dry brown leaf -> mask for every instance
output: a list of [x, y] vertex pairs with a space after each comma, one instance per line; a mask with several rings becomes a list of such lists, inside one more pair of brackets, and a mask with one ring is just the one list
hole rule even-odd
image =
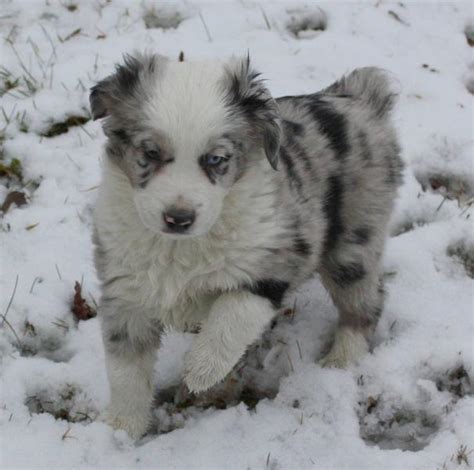
[[74, 288], [75, 294], [74, 293], [73, 304], [71, 310], [77, 320], [87, 320], [92, 318], [96, 316], [96, 312], [87, 302], [82, 295], [82, 287], [80, 283], [76, 281]]
[[26, 194], [20, 191], [11, 191], [6, 197], [4, 202], [0, 209], [3, 213], [7, 213], [10, 208], [12, 204], [16, 204], [19, 208], [20, 207], [27, 204]]

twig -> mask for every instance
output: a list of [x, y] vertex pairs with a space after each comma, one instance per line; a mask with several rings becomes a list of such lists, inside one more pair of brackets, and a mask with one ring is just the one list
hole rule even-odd
[[58, 321], [52, 321], [51, 323], [59, 328], [63, 328], [64, 330], [69, 331], [69, 326], [67, 323], [60, 319], [56, 320]]
[[210, 34], [209, 30], [206, 23], [204, 19], [201, 10], [199, 13], [200, 18], [202, 22], [208, 38], [209, 42], [212, 42], [212, 38]]
[[62, 280], [62, 277], [57, 264], [55, 262], [55, 266], [59, 279]]
[[88, 291], [88, 293], [97, 311], [99, 307], [97, 302], [93, 295], [92, 295], [90, 291]]
[[65, 42], [72, 38], [73, 37], [81, 33], [81, 28], [78, 28], [72, 32], [64, 38], [59, 38], [61, 42]]
[[13, 45], [14, 44], [10, 41], [7, 43], [9, 44], [18, 60], [21, 67], [25, 72], [31, 79], [34, 83], [38, 83], [37, 82], [36, 78], [32, 75], [28, 69], [27, 69], [18, 53]]
[[39, 49], [36, 43], [33, 42], [30, 37], [29, 37], [27, 41], [30, 45], [34, 53], [37, 60], [38, 65], [40, 68], [44, 79], [46, 76], [46, 72], [44, 66], [44, 61], [39, 52]]
[[261, 11], [263, 17], [265, 21], [266, 25], [269, 31], [270, 29], [271, 31], [271, 26], [267, 16], [263, 8], [259, 3], [258, 5]]
[[51, 37], [47, 31], [41, 23], [40, 22], [40, 27], [50, 43], [54, 57], [57, 58], [56, 51], [56, 47]]
[[19, 279], [19, 275], [17, 274], [16, 276], [14, 288], [8, 304], [6, 309], [2, 317], [3, 318], [3, 322], [6, 322], [6, 317], [11, 306], [16, 293], [17, 288]]
[[71, 162], [75, 165], [78, 170], [81, 170], [81, 168], [72, 158], [69, 154], [66, 154], [66, 155]]
[[410, 26], [409, 23], [401, 19], [399, 15], [395, 12], [389, 9], [388, 14], [391, 16], [397, 21], [402, 24], [406, 26]]
[[18, 345], [18, 347], [21, 347], [21, 343], [20, 339], [17, 334], [15, 330], [8, 320], [3, 316], [5, 315], [1, 315], [2, 317], [3, 322], [1, 326], [6, 325], [8, 326], [14, 335], [17, 341]]
[[444, 195], [443, 199], [435, 211], [435, 212], [439, 212], [441, 208], [445, 202], [448, 198], [445, 196]]
[[76, 415], [81, 415], [85, 417], [83, 418], [90, 420], [92, 422], [94, 421], [88, 414], [83, 412], [78, 411], [77, 410]]
[[70, 436], [68, 435], [72, 428], [70, 426], [62, 436], [62, 440], [64, 440], [68, 438], [72, 438], [75, 439], [75, 437], [74, 436]]
[[93, 136], [85, 129], [83, 125], [79, 125], [80, 129], [92, 140], [93, 140]]
[[40, 277], [35, 277], [30, 289], [29, 294], [33, 293], [33, 290], [35, 285], [40, 279]]
[[459, 215], [460, 217], [464, 215], [471, 207], [474, 203], [474, 200], [472, 200], [467, 203], [465, 208], [463, 209]]
[[303, 359], [302, 352], [300, 345], [298, 340], [296, 340], [297, 348], [298, 348], [299, 356], [301, 360]]
[[288, 359], [288, 360], [290, 367], [291, 372], [294, 372], [294, 369], [291, 358], [287, 350], [286, 352]]

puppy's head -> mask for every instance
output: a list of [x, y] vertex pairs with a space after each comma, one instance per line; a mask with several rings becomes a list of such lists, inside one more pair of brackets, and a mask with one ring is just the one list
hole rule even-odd
[[124, 64], [117, 66], [115, 73], [97, 84], [91, 91], [90, 100], [93, 119], [105, 118], [103, 129], [108, 138], [106, 150], [109, 158], [127, 175], [133, 188], [135, 204], [142, 221], [149, 229], [172, 237], [195, 236], [206, 234], [218, 219], [226, 196], [236, 181], [259, 160], [266, 157], [271, 165], [276, 169], [280, 137], [277, 105], [250, 65], [249, 59], [234, 60], [226, 64], [208, 63], [171, 62], [161, 56], [126, 56]]

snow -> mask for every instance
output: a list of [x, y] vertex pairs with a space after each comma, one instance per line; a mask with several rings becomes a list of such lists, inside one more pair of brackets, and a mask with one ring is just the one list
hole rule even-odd
[[[1, 256], [0, 311], [7, 321], [0, 320], [0, 467], [5, 468], [85, 468], [89, 467], [172, 468], [399, 468], [466, 468], [474, 450], [473, 291], [474, 233], [472, 224], [473, 170], [473, 95], [466, 88], [474, 78], [474, 58], [464, 32], [474, 25], [472, 6], [467, 2], [318, 2], [318, 6], [297, 1], [287, 2], [166, 2], [1, 0], [1, 88], [7, 80], [25, 76], [36, 90], [29, 91], [24, 80], [1, 96], [0, 128], [3, 148], [0, 163], [9, 164], [14, 157], [22, 161], [23, 181], [0, 178], [0, 203], [12, 188], [26, 192], [30, 203], [21, 207], [12, 206], [0, 221]], [[98, 319], [76, 322], [70, 311], [75, 281], [82, 282], [84, 298], [92, 305], [100, 295], [92, 261], [91, 213], [100, 176], [100, 155], [104, 140], [99, 123], [90, 121], [53, 138], [41, 137], [53, 124], [74, 116], [88, 116], [88, 88], [111, 72], [123, 53], [146, 49], [176, 58], [182, 50], [185, 60], [221, 58], [249, 52], [275, 96], [316, 91], [357, 66], [376, 65], [391, 71], [401, 97], [394, 116], [400, 133], [407, 170], [394, 215], [384, 263], [388, 296], [370, 356], [345, 371], [323, 369], [317, 365], [334, 329], [337, 312], [317, 279], [302, 288], [296, 297], [294, 313], [286, 311], [225, 385], [198, 399], [187, 396], [180, 387], [184, 356], [193, 335], [168, 331], [157, 359], [155, 379], [158, 397], [155, 430], [134, 444], [123, 431], [114, 431], [97, 418], [107, 403], [108, 393]], [[300, 24], [324, 30], [294, 32]], [[8, 309], [17, 276], [18, 286]]]

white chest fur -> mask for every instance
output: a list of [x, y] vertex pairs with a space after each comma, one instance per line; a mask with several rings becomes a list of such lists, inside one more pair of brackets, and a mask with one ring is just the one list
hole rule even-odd
[[270, 178], [262, 180], [262, 175], [254, 175], [241, 182], [237, 194], [229, 193], [221, 218], [207, 236], [180, 240], [169, 239], [153, 232], [143, 226], [134, 205], [132, 190], [126, 177], [110, 163], [106, 163], [106, 169], [95, 213], [95, 221], [101, 244], [107, 259], [104, 278], [118, 278], [107, 287], [107, 295], [122, 296], [156, 313], [162, 322], [181, 329], [202, 321], [219, 292], [232, 290], [265, 274], [262, 259], [268, 256], [268, 249], [278, 248], [283, 223], [275, 214], [275, 199], [276, 187]]

